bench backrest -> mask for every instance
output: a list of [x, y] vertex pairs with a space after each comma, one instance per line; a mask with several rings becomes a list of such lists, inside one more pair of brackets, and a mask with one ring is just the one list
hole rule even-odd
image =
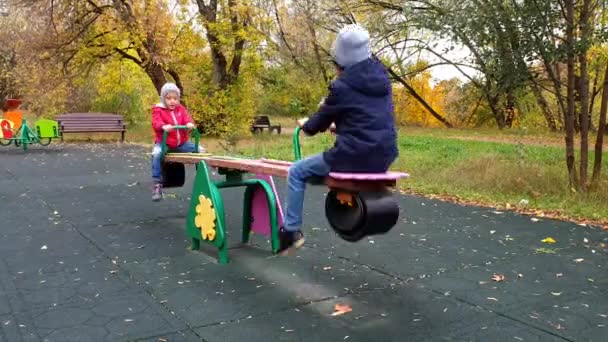
[[55, 119], [61, 127], [122, 127], [124, 123], [124, 119], [122, 116], [114, 114], [98, 113], [70, 113], [56, 116]]
[[254, 119], [254, 125], [270, 125], [270, 121], [268, 116], [256, 116]]

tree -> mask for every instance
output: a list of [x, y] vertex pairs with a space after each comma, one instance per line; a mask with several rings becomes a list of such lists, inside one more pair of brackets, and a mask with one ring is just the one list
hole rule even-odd
[[392, 79], [405, 88], [414, 99], [420, 103], [426, 111], [446, 127], [451, 128], [452, 124], [420, 95], [416, 90], [407, 80], [408, 76], [423, 72], [431, 67], [442, 63], [426, 66], [419, 70], [413, 71], [406, 71], [405, 67], [408, 59], [419, 54], [420, 50], [419, 46], [412, 47], [408, 42], [419, 42], [419, 39], [410, 37], [414, 27], [409, 24], [409, 3], [403, 6], [399, 5], [396, 1], [386, 1], [356, 0], [350, 1], [344, 0], [330, 5], [325, 10], [327, 16], [333, 18], [333, 27], [326, 27], [330, 31], [337, 32], [341, 25], [360, 22], [369, 29], [371, 37], [374, 54], [382, 59]]
[[190, 22], [178, 22], [171, 14], [166, 0], [89, 0], [85, 1], [71, 0], [24, 0], [24, 4], [31, 7], [32, 15], [48, 18], [48, 26], [44, 41], [40, 41], [36, 48], [42, 51], [53, 51], [53, 56], [61, 59], [66, 73], [77, 74], [89, 70], [97, 63], [113, 58], [126, 59], [133, 62], [145, 71], [159, 93], [169, 74], [178, 86], [183, 89], [178, 63], [186, 54], [195, 59], [203, 47], [202, 42], [193, 31]]
[[207, 1], [203, 0], [196, 0], [199, 14], [205, 30], [205, 34], [210, 47], [213, 65], [213, 82], [218, 90], [225, 90], [231, 85], [235, 83], [238, 79], [244, 52], [247, 42], [254, 39], [255, 31], [251, 29], [250, 25], [252, 20], [254, 10], [253, 6], [237, 0], [211, 0]]

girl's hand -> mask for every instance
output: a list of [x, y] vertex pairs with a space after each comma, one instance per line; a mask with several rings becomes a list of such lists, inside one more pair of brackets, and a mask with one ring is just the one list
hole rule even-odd
[[189, 122], [189, 123], [186, 124], [186, 125], [188, 129], [192, 129], [196, 126], [194, 124]]
[[163, 124], [162, 129], [165, 131], [169, 132], [173, 130], [173, 126], [171, 125], [166, 124], [168, 125], [164, 125]]

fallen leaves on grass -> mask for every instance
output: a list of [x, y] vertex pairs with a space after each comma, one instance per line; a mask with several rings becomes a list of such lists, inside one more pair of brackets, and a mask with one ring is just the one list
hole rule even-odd
[[334, 310], [335, 310], [331, 315], [333, 316], [337, 316], [345, 314], [352, 311], [352, 309], [350, 306], [343, 304], [337, 304], [334, 306]]
[[497, 282], [503, 282], [505, 280], [505, 276], [501, 274], [495, 274], [492, 276], [492, 280], [496, 281]]
[[557, 242], [554, 238], [550, 237], [548, 237], [542, 240], [541, 241], [541, 242], [551, 244], [553, 244]]

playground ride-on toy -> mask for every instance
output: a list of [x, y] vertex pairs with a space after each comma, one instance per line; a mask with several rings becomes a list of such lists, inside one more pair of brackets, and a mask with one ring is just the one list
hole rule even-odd
[[53, 138], [58, 138], [58, 122], [46, 119], [40, 119], [35, 122], [35, 131], [28, 126], [27, 122], [19, 108], [21, 104], [21, 100], [15, 99], [8, 99], [3, 107], [4, 113], [4, 118], [0, 120], [0, 145], [7, 146], [13, 144], [18, 147], [22, 146], [25, 152], [27, 150], [27, 146], [36, 143], [44, 146], [48, 146]]
[[[196, 173], [186, 225], [186, 233], [192, 240], [192, 249], [199, 250], [201, 241], [212, 244], [219, 249], [219, 263], [228, 262], [225, 226], [224, 202], [219, 190], [223, 188], [245, 186], [242, 241], [247, 244], [251, 231], [270, 237], [273, 254], [279, 249], [278, 228], [283, 224], [283, 214], [277, 191], [273, 181], [273, 176], [287, 177], [289, 168], [292, 163], [287, 161], [219, 156], [203, 153], [169, 153], [166, 144], [167, 133], [164, 133], [162, 145], [162, 181], [165, 187], [182, 187], [185, 182], [185, 164], [196, 164]], [[330, 189], [325, 204], [326, 217], [332, 228], [344, 240], [354, 242], [370, 235], [387, 233], [396, 223], [399, 216], [399, 208], [389, 189], [395, 186], [398, 179], [408, 177], [407, 173], [391, 172], [378, 174], [332, 173], [321, 179], [309, 179], [312, 184], [325, 184]], [[300, 160], [300, 144], [299, 139], [300, 129], [296, 129], [293, 137], [295, 159]], [[216, 168], [224, 180], [212, 182], [209, 167]], [[198, 133], [195, 129], [193, 133], [198, 147]], [[245, 174], [253, 175], [253, 178], [243, 178]], [[175, 129], [186, 129], [186, 126], [176, 126]]]

